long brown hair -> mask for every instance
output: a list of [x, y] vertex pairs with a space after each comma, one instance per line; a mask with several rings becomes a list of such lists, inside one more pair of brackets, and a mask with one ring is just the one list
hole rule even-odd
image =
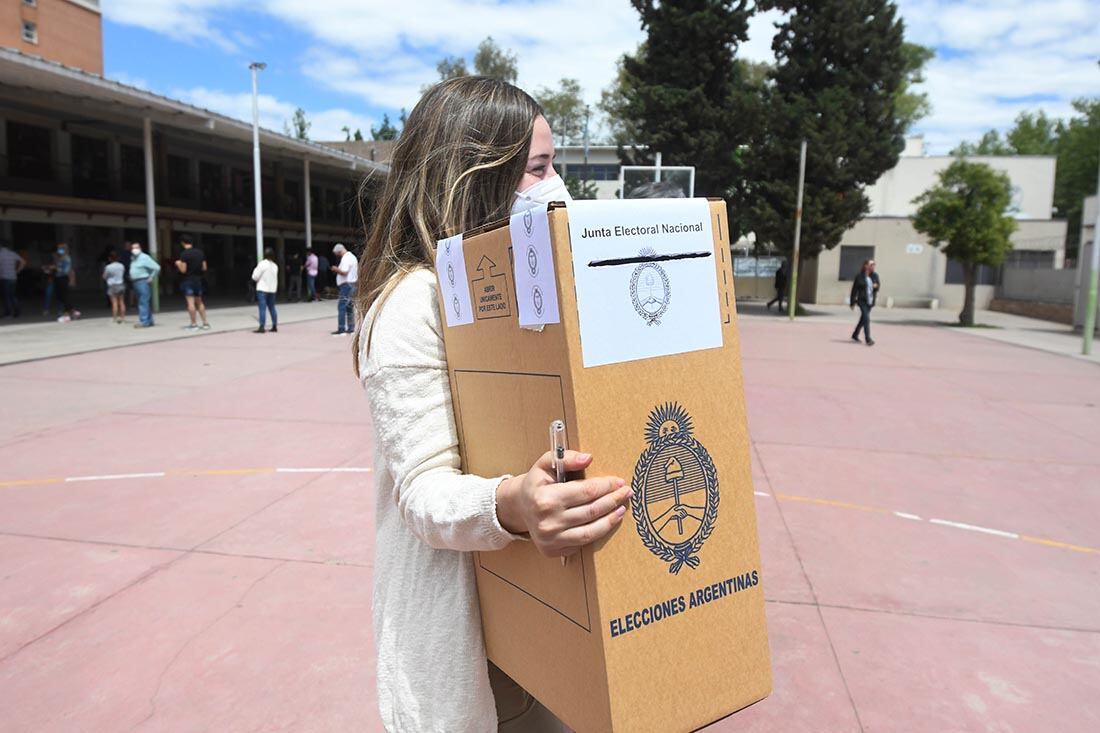
[[[360, 274], [354, 305], [360, 323], [372, 305], [383, 301], [404, 275], [421, 266], [433, 266], [437, 241], [509, 215], [515, 191], [525, 172], [535, 119], [542, 113], [538, 104], [526, 93], [505, 81], [469, 75], [441, 82], [428, 90], [413, 109], [393, 151], [390, 172], [366, 228], [365, 245], [359, 261]], [[360, 346], [358, 330], [352, 345], [357, 373]], [[361, 211], [367, 184], [360, 191]]]

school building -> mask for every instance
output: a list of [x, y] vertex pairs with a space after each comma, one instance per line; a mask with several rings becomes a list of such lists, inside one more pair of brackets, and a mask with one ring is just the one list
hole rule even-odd
[[[800, 299], [805, 303], [846, 304], [853, 279], [865, 259], [874, 259], [884, 283], [882, 305], [961, 309], [964, 293], [962, 269], [914, 229], [911, 221], [917, 208], [911, 201], [938, 182], [937, 175], [955, 160], [952, 156], [925, 156], [923, 137], [910, 137], [897, 165], [866, 190], [871, 205], [868, 215], [845, 234], [839, 246], [804, 264], [799, 280]], [[1056, 158], [1049, 156], [981, 156], [970, 158], [1007, 174], [1012, 184], [1012, 214], [1018, 222], [1006, 268], [1060, 269], [1064, 263], [1066, 220], [1052, 218]], [[774, 272], [782, 260], [747, 237], [734, 245], [734, 269], [738, 298], [772, 298]], [[598, 199], [619, 197], [620, 166], [615, 146], [590, 146], [586, 170], [582, 145], [559, 148], [558, 159], [566, 164], [569, 174], [595, 181]], [[978, 308], [986, 308], [994, 296], [1002, 268], [979, 267], [976, 298]], [[812, 221], [804, 221], [803, 227], [812, 227]]]
[[[4, 2], [0, 23], [0, 167], [0, 235], [27, 258], [30, 267], [20, 281], [21, 298], [33, 298], [45, 276], [36, 277], [60, 241], [69, 245], [76, 275], [76, 294], [100, 290], [99, 267], [108, 248], [120, 250], [125, 240], [139, 241], [165, 266], [179, 253], [178, 235], [190, 233], [209, 260], [208, 285], [213, 295], [245, 296], [256, 257], [251, 124], [176, 100], [103, 78], [99, 3], [82, 0]], [[360, 222], [357, 210], [359, 185], [367, 175], [385, 176], [389, 167], [356, 154], [260, 129], [264, 245], [275, 249], [280, 264], [294, 260], [309, 243], [323, 255], [337, 242], [355, 243]], [[241, 68], [241, 87], [248, 88], [248, 70]]]

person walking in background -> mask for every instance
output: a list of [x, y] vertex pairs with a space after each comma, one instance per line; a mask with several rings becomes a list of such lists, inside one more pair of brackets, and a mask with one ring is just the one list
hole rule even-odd
[[9, 316], [15, 318], [20, 316], [20, 310], [17, 298], [16, 286], [19, 272], [27, 265], [24, 258], [9, 247], [7, 241], [0, 241], [0, 289], [2, 293], [4, 308], [4, 318]]
[[354, 330], [355, 315], [354, 314], [353, 291], [358, 278], [358, 259], [339, 242], [333, 249], [333, 254], [339, 258], [339, 264], [331, 267], [331, 271], [336, 274], [336, 281], [339, 292], [338, 313], [338, 329], [331, 335], [340, 335], [351, 334]]
[[873, 346], [875, 342], [871, 337], [870, 330], [870, 313], [875, 304], [880, 286], [879, 277], [875, 271], [875, 262], [867, 259], [863, 264], [861, 271], [854, 280], [850, 296], [850, 308], [854, 309], [858, 304], [861, 314], [860, 319], [851, 337], [853, 341], [859, 343], [859, 334], [862, 329], [867, 346]]
[[62, 311], [58, 319], [59, 322], [66, 322], [72, 319], [80, 317], [81, 313], [72, 306], [69, 297], [70, 286], [75, 285], [75, 275], [71, 257], [66, 243], [58, 243], [55, 254], [53, 267], [54, 279], [54, 296], [61, 305]]
[[112, 249], [107, 256], [107, 261], [102, 276], [105, 282], [106, 290], [111, 305], [113, 322], [124, 323], [126, 311], [125, 295], [126, 291], [125, 278], [125, 268], [122, 263], [118, 261], [118, 257]]
[[286, 298], [288, 302], [299, 302], [302, 298], [301, 294], [302, 290], [302, 264], [303, 260], [301, 256], [295, 253], [286, 260], [286, 277], [287, 287]]
[[134, 290], [137, 296], [139, 315], [139, 323], [135, 324], [134, 328], [145, 328], [154, 326], [151, 307], [152, 280], [161, 270], [161, 266], [149, 255], [142, 250], [139, 242], [132, 242], [129, 272], [129, 276]]
[[310, 302], [321, 300], [317, 295], [317, 279], [319, 264], [317, 255], [313, 252], [311, 247], [307, 246], [304, 268], [308, 298]]
[[275, 306], [275, 300], [278, 282], [278, 266], [275, 261], [274, 249], [268, 248], [264, 252], [264, 259], [259, 262], [252, 272], [252, 279], [256, 285], [256, 297], [259, 310], [259, 326], [255, 333], [265, 333], [265, 308], [270, 311], [272, 324], [270, 331], [273, 333], [277, 332], [277, 314]]
[[777, 310], [782, 311], [784, 297], [786, 293], [788, 278], [785, 266], [786, 264], [784, 260], [776, 271], [774, 281], [774, 287], [776, 291], [776, 297], [766, 304], [766, 309], [770, 310], [771, 305], [778, 302], [778, 306]]
[[[188, 235], [181, 235], [180, 240], [183, 251], [175, 264], [182, 276], [180, 287], [185, 299], [190, 322], [185, 328], [189, 330], [209, 330], [210, 326], [207, 320], [206, 311], [203, 297], [204, 293], [203, 278], [207, 265], [203, 252], [194, 246], [192, 238]], [[196, 321], [196, 311], [201, 318], [202, 326], [198, 325]]]

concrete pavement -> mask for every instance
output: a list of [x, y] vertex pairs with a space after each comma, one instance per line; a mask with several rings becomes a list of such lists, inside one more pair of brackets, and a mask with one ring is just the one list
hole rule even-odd
[[[278, 335], [225, 332], [0, 367], [5, 409], [0, 435], [0, 728], [6, 731], [377, 730], [369, 604], [373, 549], [370, 420], [350, 366], [348, 339], [330, 337], [331, 322], [286, 320]], [[796, 320], [742, 316], [744, 363], [775, 687], [772, 697], [711, 727], [716, 731], [1094, 731], [1100, 725], [1100, 450], [1100, 373], [1095, 364], [937, 326], [876, 322], [875, 348], [852, 344], [845, 312]]]

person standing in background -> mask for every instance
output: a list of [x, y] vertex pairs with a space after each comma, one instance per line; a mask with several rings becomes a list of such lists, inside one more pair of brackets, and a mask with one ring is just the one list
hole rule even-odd
[[312, 248], [307, 246], [305, 261], [304, 266], [308, 298], [310, 302], [321, 300], [317, 295], [317, 279], [319, 264], [318, 257], [312, 250]]
[[333, 249], [333, 254], [339, 258], [339, 264], [331, 267], [331, 271], [336, 274], [336, 281], [339, 292], [338, 313], [338, 329], [331, 335], [350, 335], [354, 330], [355, 317], [354, 312], [353, 291], [358, 278], [358, 259], [339, 242]]
[[107, 255], [107, 261], [102, 276], [105, 283], [107, 295], [110, 301], [113, 321], [120, 324], [124, 322], [126, 310], [125, 295], [126, 290], [125, 279], [125, 268], [112, 249]]
[[20, 316], [20, 310], [17, 298], [16, 287], [19, 272], [25, 267], [26, 263], [25, 259], [9, 247], [7, 241], [0, 241], [0, 289], [2, 293], [4, 308], [4, 318], [9, 316], [15, 318]]
[[58, 322], [66, 322], [74, 318], [79, 318], [81, 314], [71, 304], [69, 297], [70, 286], [75, 285], [75, 275], [71, 257], [66, 243], [58, 243], [54, 258], [53, 272], [54, 276], [54, 295], [61, 305], [62, 313], [58, 318]]
[[783, 307], [783, 302], [786, 292], [788, 277], [785, 267], [786, 263], [783, 261], [776, 272], [774, 280], [774, 286], [777, 296], [766, 304], [766, 309], [770, 310], [771, 305], [778, 302], [778, 306], [777, 310], [782, 311]]
[[[194, 246], [191, 236], [186, 234], [180, 236], [180, 241], [183, 251], [175, 264], [182, 277], [180, 287], [184, 296], [190, 321], [189, 325], [184, 327], [188, 330], [209, 330], [210, 326], [207, 320], [206, 311], [203, 297], [204, 293], [203, 276], [207, 269], [207, 265], [203, 251]], [[196, 321], [196, 311], [201, 318], [202, 322], [201, 328]]]
[[867, 259], [863, 264], [861, 271], [854, 280], [850, 296], [850, 308], [854, 309], [857, 304], [861, 312], [861, 317], [851, 337], [853, 341], [859, 343], [859, 334], [862, 329], [867, 346], [873, 346], [875, 343], [870, 334], [870, 313], [876, 302], [880, 284], [879, 276], [875, 272], [875, 262]]
[[142, 250], [140, 243], [132, 241], [129, 274], [134, 290], [137, 295], [139, 314], [139, 323], [135, 324], [134, 328], [145, 328], [154, 326], [151, 308], [151, 286], [152, 280], [161, 270], [161, 266], [149, 255]]
[[274, 249], [268, 248], [264, 252], [264, 259], [259, 262], [252, 272], [252, 279], [256, 285], [256, 296], [259, 309], [259, 326], [255, 333], [265, 333], [265, 308], [270, 311], [272, 323], [271, 333], [277, 332], [277, 314], [275, 306], [275, 300], [278, 282], [278, 266], [275, 261]]

